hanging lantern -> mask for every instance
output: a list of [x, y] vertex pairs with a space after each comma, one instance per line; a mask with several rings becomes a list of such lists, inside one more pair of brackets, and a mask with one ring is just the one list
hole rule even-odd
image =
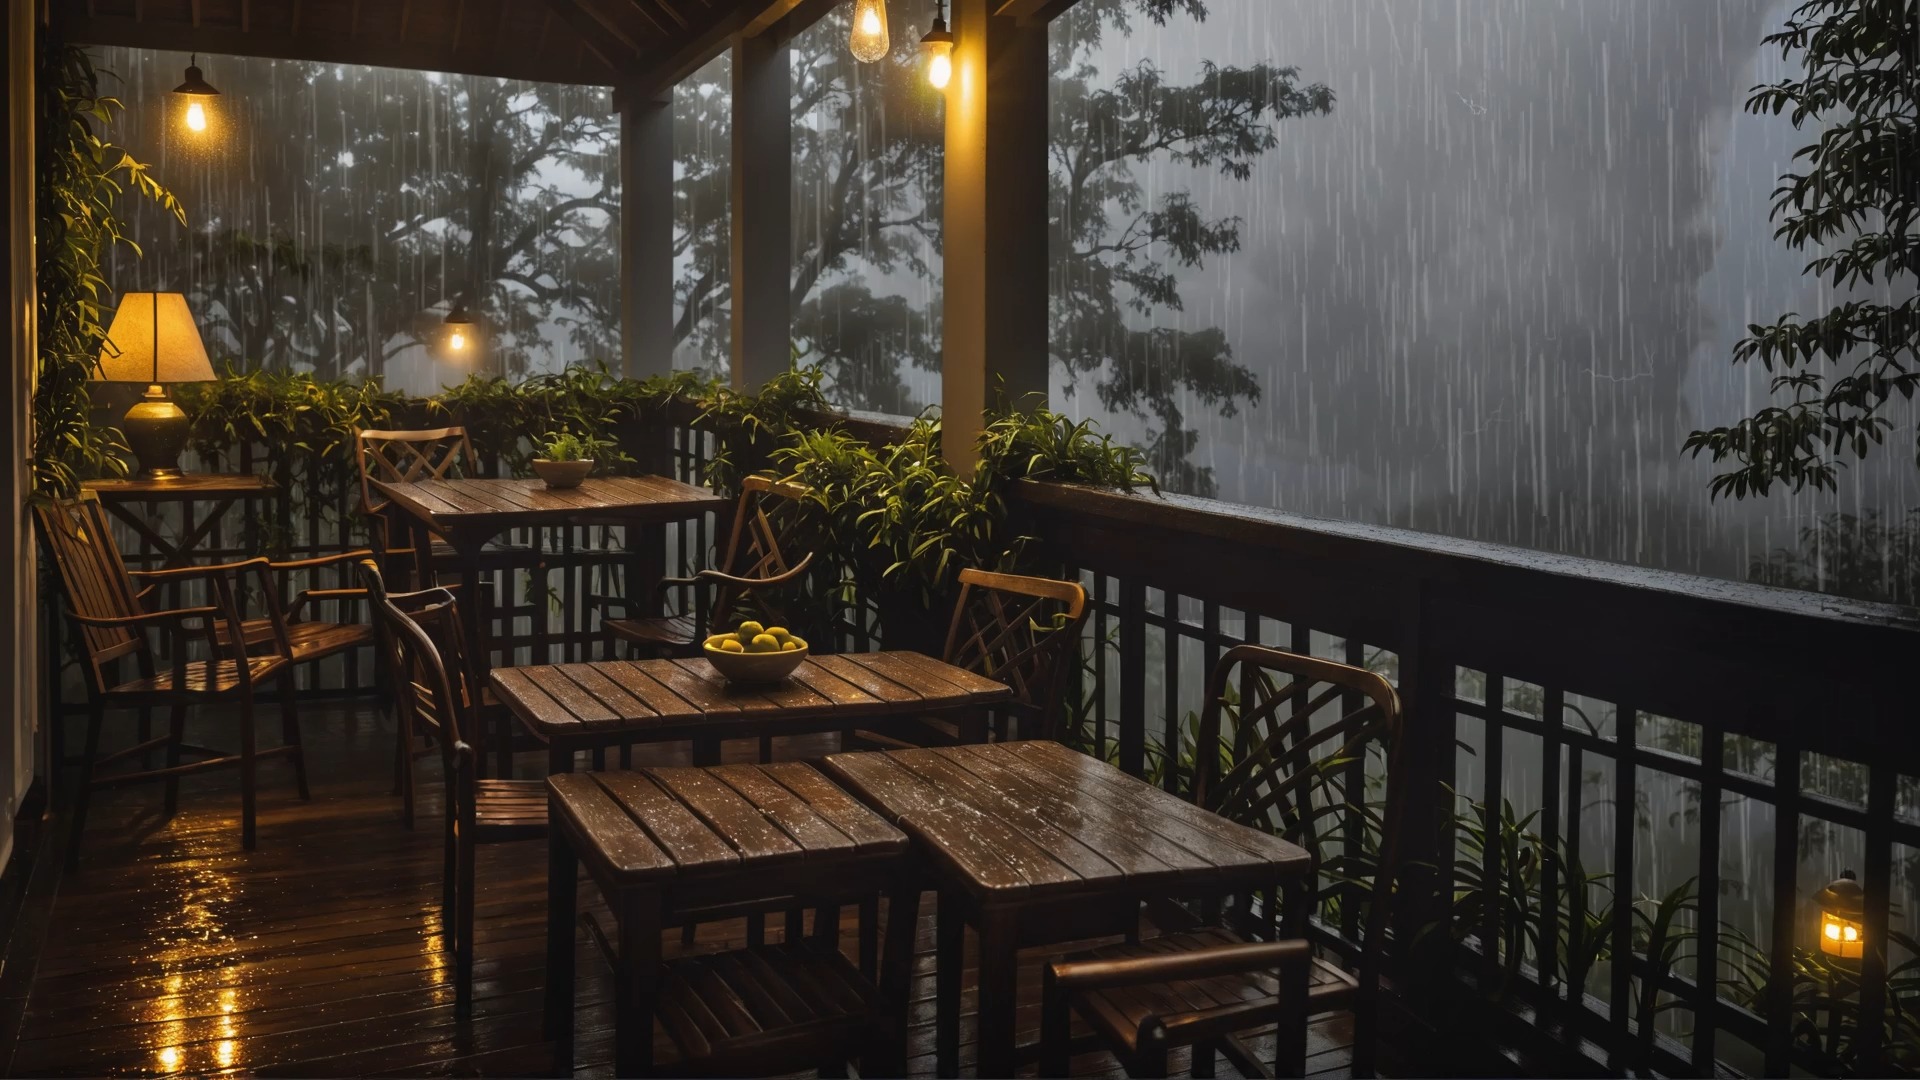
[[864, 63], [874, 63], [884, 58], [889, 51], [890, 41], [884, 0], [856, 0], [853, 15], [853, 23], [849, 38], [850, 50], [856, 59]]
[[196, 53], [185, 71], [183, 82], [171, 92], [184, 98], [183, 124], [188, 130], [196, 134], [204, 133], [209, 127], [209, 113], [213, 98], [219, 96], [220, 92], [206, 81], [201, 70], [197, 65]]
[[473, 321], [466, 311], [463, 304], [457, 302], [444, 321], [448, 331], [445, 340], [448, 351], [457, 354], [463, 353], [470, 348], [473, 329]]
[[928, 80], [935, 89], [945, 90], [950, 81], [952, 72], [952, 55], [955, 45], [954, 35], [950, 31], [944, 15], [943, 3], [932, 23], [929, 32], [920, 40], [928, 58]]
[[1820, 910], [1820, 949], [1826, 954], [1845, 959], [1857, 959], [1862, 956], [1864, 944], [1864, 890], [1851, 870], [1843, 870], [1839, 878], [1816, 893], [1815, 901]]

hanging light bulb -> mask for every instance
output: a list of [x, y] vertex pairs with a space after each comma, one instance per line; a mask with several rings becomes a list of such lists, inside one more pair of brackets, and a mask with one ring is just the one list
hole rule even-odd
[[864, 63], [878, 62], [888, 54], [890, 44], [885, 4], [884, 0], [856, 0], [849, 42], [850, 49], [856, 59]]
[[219, 95], [220, 91], [207, 83], [197, 63], [196, 53], [185, 71], [183, 82], [171, 92], [186, 99], [183, 121], [186, 128], [197, 134], [205, 132], [209, 126], [208, 107], [211, 103], [210, 99]]
[[462, 353], [469, 347], [473, 321], [466, 311], [463, 304], [456, 302], [453, 308], [445, 319], [445, 323], [448, 328], [446, 343], [449, 352]]
[[935, 89], [944, 90], [949, 84], [952, 72], [952, 55], [955, 45], [955, 39], [944, 19], [944, 3], [937, 13], [928, 32], [920, 41], [928, 56], [928, 80]]

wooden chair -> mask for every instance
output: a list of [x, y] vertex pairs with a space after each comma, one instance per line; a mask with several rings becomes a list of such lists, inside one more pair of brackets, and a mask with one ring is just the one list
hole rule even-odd
[[471, 1007], [474, 942], [475, 858], [478, 845], [541, 838], [547, 833], [548, 804], [544, 780], [483, 779], [478, 776], [479, 753], [461, 735], [476, 722], [476, 680], [452, 593], [443, 587], [402, 594], [387, 594], [378, 565], [371, 558], [362, 562], [362, 573], [375, 607], [382, 656], [386, 660], [402, 721], [410, 729], [431, 731], [439, 747], [444, 771], [444, 849], [442, 917], [455, 954], [456, 1006], [460, 1009]]
[[[242, 842], [247, 850], [256, 847], [256, 765], [261, 757], [289, 757], [302, 800], [308, 793], [298, 721], [289, 687], [294, 648], [273, 606], [257, 648], [239, 653], [222, 643], [248, 639], [236, 593], [240, 578], [253, 574], [264, 594], [273, 595], [272, 565], [263, 557], [230, 564], [129, 572], [115, 542], [103, 506], [91, 495], [36, 504], [33, 512], [62, 582], [70, 616], [78, 627], [88, 694], [88, 715], [80, 781], [75, 799], [69, 860], [78, 861], [91, 794], [97, 788], [144, 780], [164, 780], [166, 814], [177, 810], [179, 777], [215, 768], [237, 767], [241, 775]], [[230, 703], [238, 708], [240, 749], [237, 754], [186, 743], [183, 732], [188, 707]], [[283, 746], [257, 750], [253, 705], [256, 688], [279, 681], [281, 688]], [[99, 747], [105, 711], [132, 708], [140, 714], [140, 736], [133, 746], [102, 756]], [[144, 603], [163, 584], [205, 582], [207, 603], [151, 612]], [[100, 767], [165, 748], [165, 766], [100, 776]], [[169, 711], [168, 733], [151, 739], [151, 711], [164, 706]], [[165, 631], [167, 649], [156, 649], [152, 631]], [[123, 679], [125, 661], [133, 663], [136, 677]], [[204, 758], [182, 763], [184, 753]], [[193, 660], [196, 645], [204, 656]]]
[[[411, 571], [417, 556], [410, 539], [391, 535], [391, 523], [387, 508], [390, 502], [373, 486], [374, 482], [407, 483], [470, 476], [477, 472], [477, 459], [464, 426], [451, 426], [432, 429], [404, 430], [361, 429], [355, 436], [355, 458], [361, 485], [360, 513], [366, 518], [375, 554], [385, 574], [392, 578], [403, 566]], [[538, 550], [521, 545], [489, 543], [483, 566], [490, 571], [538, 564]], [[435, 568], [454, 565], [454, 549], [443, 540], [432, 540], [431, 565]]]
[[[999, 573], [969, 568], [959, 571], [960, 590], [941, 657], [945, 662], [1007, 684], [1015, 696], [1003, 705], [998, 735], [1060, 740], [1064, 727], [1059, 707], [1060, 686], [1068, 665], [1076, 659], [1080, 628], [1086, 617], [1086, 591], [1076, 582]], [[862, 731], [851, 732], [848, 741], [890, 747], [941, 745], [983, 741], [987, 730], [987, 716], [966, 717], [926, 717], [886, 736]], [[1003, 721], [1013, 720], [1011, 732]]]
[[[813, 552], [791, 558], [805, 516], [800, 512], [807, 490], [801, 486], [761, 477], [745, 478], [719, 569], [703, 569], [691, 577], [663, 579], [657, 588], [654, 609], [668, 609], [669, 615], [603, 619], [603, 626], [612, 637], [654, 656], [697, 655], [707, 627], [731, 618], [746, 604], [764, 621], [785, 622], [783, 608], [772, 600], [773, 591], [797, 581], [813, 562]], [[631, 598], [590, 597], [604, 609], [633, 606]], [[668, 597], [680, 594], [676, 611]]]
[[[1398, 783], [1402, 717], [1398, 696], [1386, 679], [1359, 668], [1254, 645], [1230, 648], [1211, 674], [1208, 703], [1201, 719], [1191, 793], [1194, 802], [1233, 820], [1282, 835], [1316, 854], [1316, 874], [1302, 910], [1285, 913], [1290, 929], [1302, 932], [1322, 899], [1320, 883], [1333, 882], [1344, 937], [1362, 936], [1357, 974], [1305, 953], [1305, 942], [1250, 941], [1225, 926], [1205, 926], [1138, 943], [1109, 946], [1053, 963], [1043, 980], [1043, 1076], [1066, 1064], [1069, 1013], [1077, 1013], [1135, 1075], [1165, 1075], [1167, 1051], [1184, 1044], [1195, 1047], [1194, 1076], [1212, 1075], [1214, 1049], [1224, 1050], [1244, 1073], [1260, 1067], [1230, 1033], [1268, 1024], [1280, 1027], [1275, 1074], [1298, 1075], [1304, 1064], [1306, 1022], [1311, 1015], [1346, 1009], [1354, 1011], [1355, 1075], [1371, 1075], [1377, 1038], [1377, 1010], [1386, 919], [1397, 866], [1394, 851], [1409, 795]], [[1242, 922], [1272, 927], [1272, 894], [1260, 919], [1244, 904]], [[1385, 811], [1368, 802], [1369, 786], [1386, 780]], [[1385, 776], [1368, 770], [1378, 760]], [[1223, 713], [1235, 721], [1223, 732]]]

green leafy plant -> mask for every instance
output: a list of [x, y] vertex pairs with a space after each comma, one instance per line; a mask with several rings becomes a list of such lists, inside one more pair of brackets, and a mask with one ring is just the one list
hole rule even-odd
[[549, 433], [540, 440], [536, 448], [538, 458], [554, 462], [593, 461], [613, 448], [612, 443], [606, 440], [563, 431]]
[[129, 190], [154, 201], [184, 226], [185, 209], [142, 162], [101, 136], [122, 106], [116, 99], [99, 95], [98, 75], [87, 52], [43, 38], [38, 64], [36, 207], [38, 326], [31, 477], [37, 495], [68, 496], [90, 475], [124, 473], [124, 444], [117, 429], [92, 426], [88, 381], [105, 337], [103, 313], [113, 290], [102, 274], [103, 261], [114, 244], [123, 244], [138, 254], [119, 214], [118, 199]]
[[1774, 194], [1775, 237], [1795, 250], [1816, 252], [1804, 269], [1835, 295], [1833, 306], [1808, 320], [1790, 312], [1771, 324], [1753, 324], [1734, 350], [1734, 363], [1760, 362], [1770, 374], [1773, 393], [1788, 398], [1734, 424], [1690, 434], [1683, 449], [1736, 467], [1712, 477], [1713, 495], [1767, 495], [1773, 487], [1834, 489], [1843, 460], [1865, 458], [1894, 428], [1888, 411], [1920, 388], [1920, 186], [1920, 7], [1907, 0], [1805, 0], [1765, 43], [1801, 60], [1800, 77], [1754, 87], [1745, 108], [1752, 114], [1789, 114], [1796, 129], [1811, 126], [1819, 136], [1793, 156], [1805, 169], [1783, 175]]

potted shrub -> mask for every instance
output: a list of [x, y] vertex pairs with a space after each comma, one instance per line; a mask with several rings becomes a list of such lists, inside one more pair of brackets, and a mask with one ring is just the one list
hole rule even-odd
[[551, 488], [575, 488], [591, 473], [602, 444], [600, 440], [563, 431], [550, 433], [536, 445], [536, 456], [531, 459], [532, 470]]

